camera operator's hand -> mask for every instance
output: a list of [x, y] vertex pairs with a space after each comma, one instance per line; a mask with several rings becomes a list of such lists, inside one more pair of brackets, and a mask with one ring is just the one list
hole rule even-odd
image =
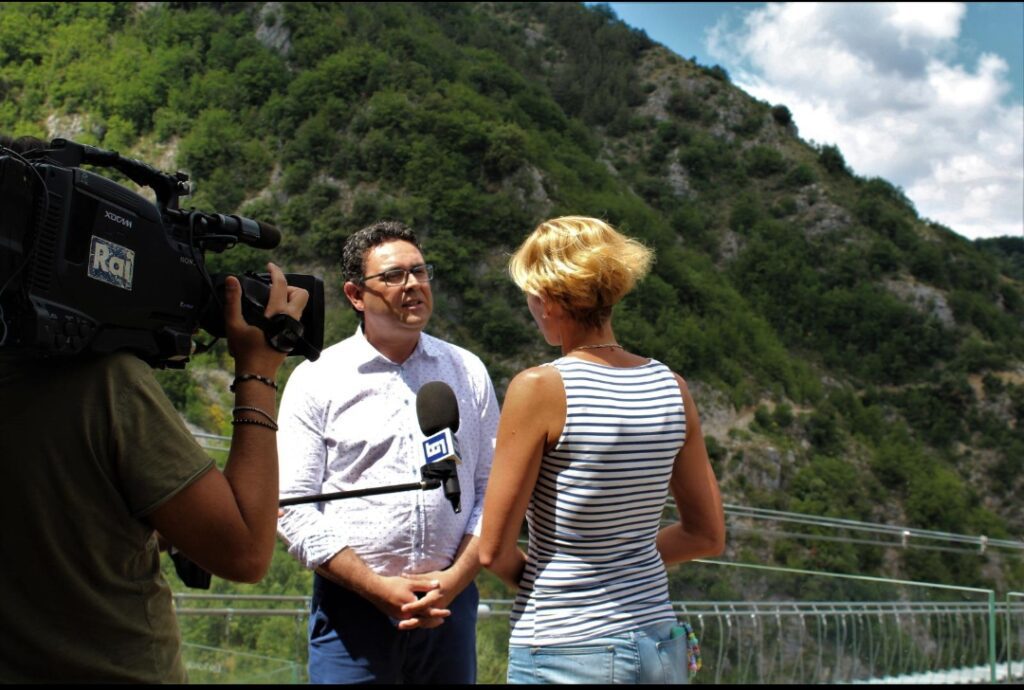
[[[225, 283], [225, 322], [229, 351], [236, 362], [236, 371], [262, 375], [271, 378], [285, 359], [286, 354], [269, 346], [262, 330], [247, 323], [242, 314], [242, 291], [240, 283], [235, 276], [227, 276]], [[285, 314], [299, 321], [309, 298], [308, 292], [301, 288], [288, 286], [283, 271], [273, 263], [267, 263], [268, 271], [271, 277], [271, 287], [264, 314], [268, 319], [279, 314]]]
[[[225, 284], [225, 321], [229, 350], [235, 359], [235, 407], [233, 411], [234, 432], [227, 463], [223, 471], [211, 469], [153, 511], [149, 518], [153, 527], [187, 557], [212, 574], [231, 580], [253, 582], [262, 578], [271, 560], [275, 540], [278, 511], [278, 474], [277, 451], [274, 434], [277, 428], [275, 417], [277, 384], [274, 377], [287, 354], [270, 347], [262, 330], [247, 323], [242, 316], [242, 288], [236, 277], [227, 277]], [[298, 321], [309, 297], [306, 290], [288, 286], [284, 274], [275, 264], [268, 264], [272, 284], [264, 313], [268, 318], [285, 313]]]

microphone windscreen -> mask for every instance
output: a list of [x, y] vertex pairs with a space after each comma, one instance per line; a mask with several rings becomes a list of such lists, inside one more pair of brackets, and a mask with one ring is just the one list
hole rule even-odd
[[454, 392], [446, 383], [439, 381], [432, 381], [423, 385], [417, 394], [416, 406], [419, 425], [424, 435], [430, 436], [444, 429], [449, 429], [453, 432], [458, 430], [460, 421], [458, 404]]
[[260, 231], [260, 235], [259, 239], [253, 246], [264, 249], [271, 249], [276, 248], [280, 244], [282, 237], [280, 230], [276, 227], [267, 223], [256, 221]]

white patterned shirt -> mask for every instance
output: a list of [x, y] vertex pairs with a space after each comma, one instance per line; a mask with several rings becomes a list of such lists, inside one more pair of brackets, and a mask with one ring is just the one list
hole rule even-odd
[[484, 494], [494, 451], [499, 409], [493, 386], [483, 363], [473, 353], [423, 333], [411, 357], [398, 365], [377, 351], [365, 338], [361, 328], [352, 336], [324, 350], [316, 362], [305, 361], [294, 370], [284, 392], [280, 409], [278, 441], [281, 499], [418, 482], [425, 461], [416, 409], [416, 393], [429, 381], [442, 381], [451, 387], [458, 402], [460, 425], [456, 434], [462, 462], [458, 467], [462, 512], [455, 514], [442, 489], [415, 490], [287, 507], [277, 529], [292, 555], [310, 569], [320, 566], [348, 546], [377, 574], [386, 576], [442, 570], [450, 565], [465, 534], [479, 535]]

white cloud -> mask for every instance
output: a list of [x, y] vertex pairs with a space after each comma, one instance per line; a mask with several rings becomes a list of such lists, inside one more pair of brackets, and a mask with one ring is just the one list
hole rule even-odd
[[748, 14], [741, 28], [730, 30], [722, 23], [708, 33], [708, 51], [728, 69], [736, 84], [756, 97], [789, 107], [804, 139], [839, 145], [847, 162], [858, 175], [883, 177], [903, 188], [922, 216], [939, 222], [968, 237], [1024, 234], [1024, 105], [1003, 102], [1010, 88], [1005, 60], [993, 54], [982, 54], [973, 66], [956, 63], [956, 44], [966, 9], [962, 3], [772, 3]]
[[908, 44], [919, 38], [926, 40], [946, 40], [955, 39], [959, 33], [959, 25], [965, 14], [965, 8], [962, 3], [941, 2], [937, 3], [922, 3], [894, 3], [888, 7], [890, 25], [902, 33], [901, 40]]

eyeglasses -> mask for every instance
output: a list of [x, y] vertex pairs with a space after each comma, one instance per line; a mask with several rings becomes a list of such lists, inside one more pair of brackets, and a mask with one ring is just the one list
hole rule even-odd
[[395, 268], [376, 274], [362, 277], [358, 282], [363, 283], [374, 278], [381, 278], [387, 286], [404, 286], [410, 274], [420, 283], [428, 283], [433, 277], [434, 269], [434, 265], [429, 263], [425, 263], [407, 269], [403, 268]]

